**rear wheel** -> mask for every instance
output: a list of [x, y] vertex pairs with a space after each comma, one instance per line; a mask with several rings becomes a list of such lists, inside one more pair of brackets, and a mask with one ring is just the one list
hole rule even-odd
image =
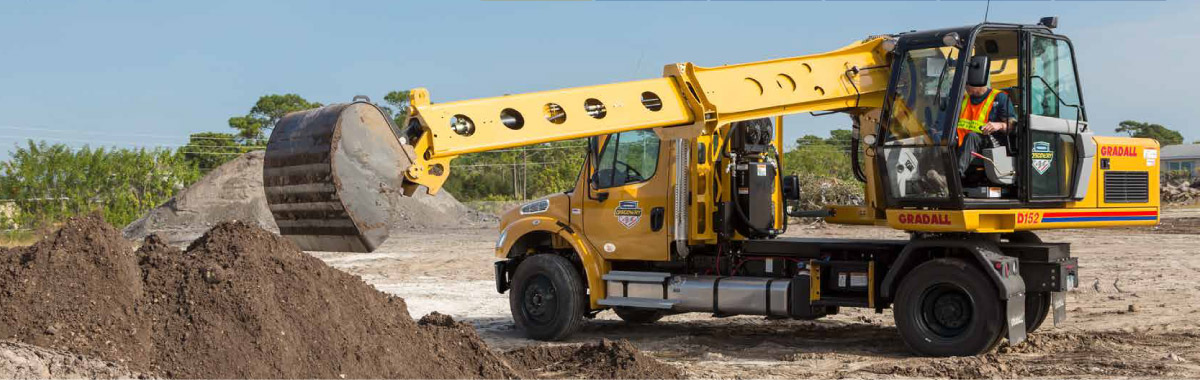
[[1026, 294], [1025, 319], [1027, 333], [1031, 333], [1038, 329], [1048, 317], [1051, 309], [1051, 295], [1047, 292], [1029, 292]]
[[656, 322], [663, 318], [665, 315], [664, 311], [651, 309], [643, 309], [623, 307], [615, 307], [614, 312], [624, 321], [633, 324], [648, 324]]
[[1005, 326], [999, 298], [995, 288], [986, 274], [966, 262], [956, 259], [937, 259], [922, 264], [907, 275], [900, 285], [894, 305], [896, 325], [903, 339], [910, 349], [921, 355], [936, 356], [962, 356], [975, 355], [988, 351], [999, 342]]
[[580, 275], [566, 258], [551, 254], [538, 254], [523, 260], [518, 266], [514, 274], [510, 296], [510, 309], [517, 327], [525, 332], [529, 338], [540, 340], [559, 340], [572, 334], [580, 326], [587, 304], [587, 298], [583, 281]]

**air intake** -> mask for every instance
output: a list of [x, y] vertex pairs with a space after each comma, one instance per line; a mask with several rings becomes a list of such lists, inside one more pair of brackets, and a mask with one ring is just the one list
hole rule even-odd
[[1145, 203], [1149, 201], [1149, 173], [1144, 171], [1109, 171], [1104, 173], [1104, 201], [1107, 203]]

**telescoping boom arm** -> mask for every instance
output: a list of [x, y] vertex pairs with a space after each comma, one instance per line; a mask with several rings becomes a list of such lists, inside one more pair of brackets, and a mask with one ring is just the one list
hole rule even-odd
[[685, 63], [666, 65], [663, 78], [435, 104], [431, 103], [428, 91], [419, 88], [412, 91], [409, 128], [419, 128], [409, 156], [411, 163], [405, 173], [407, 180], [436, 192], [449, 174], [449, 160], [462, 154], [656, 127], [662, 137], [693, 137], [713, 132], [719, 124], [794, 113], [880, 107], [890, 71], [887, 51], [895, 41], [886, 37], [874, 37], [825, 53], [788, 58], [707, 68]]

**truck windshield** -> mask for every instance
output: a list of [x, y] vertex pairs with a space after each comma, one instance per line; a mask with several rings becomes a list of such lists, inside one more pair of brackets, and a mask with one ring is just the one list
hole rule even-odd
[[890, 116], [885, 144], [890, 145], [940, 145], [946, 123], [942, 123], [939, 119], [944, 113], [939, 104], [945, 102], [952, 88], [951, 84], [956, 74], [956, 65], [955, 60], [958, 55], [958, 49], [954, 47], [932, 47], [908, 51], [901, 63], [895, 88], [893, 89]]

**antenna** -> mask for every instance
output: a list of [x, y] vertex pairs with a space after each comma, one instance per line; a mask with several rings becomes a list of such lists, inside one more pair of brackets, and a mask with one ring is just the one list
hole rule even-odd
[[983, 22], [986, 23], [988, 19], [988, 15], [990, 10], [990, 0], [987, 0], [987, 2], [985, 8], [985, 13], [984, 17]]

